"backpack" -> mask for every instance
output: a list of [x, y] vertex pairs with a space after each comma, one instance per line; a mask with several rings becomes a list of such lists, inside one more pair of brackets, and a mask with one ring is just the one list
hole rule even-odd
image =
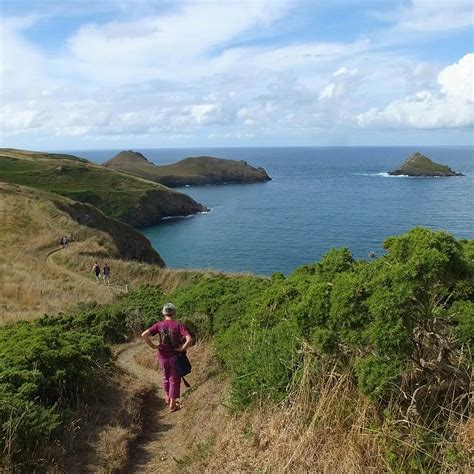
[[181, 341], [179, 340], [181, 339], [179, 334], [165, 326], [162, 330], [158, 332], [159, 337], [160, 341], [160, 344], [166, 346], [171, 347], [173, 350], [179, 347]]

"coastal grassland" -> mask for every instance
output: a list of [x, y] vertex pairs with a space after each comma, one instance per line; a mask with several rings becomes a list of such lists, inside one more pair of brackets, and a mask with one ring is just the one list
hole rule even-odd
[[[4, 389], [11, 403], [2, 407], [2, 439], [10, 440], [6, 449], [11, 463], [37, 459], [37, 451], [54, 443], [61, 445], [68, 423], [67, 412], [75, 407], [71, 394], [79, 394], [89, 386], [95, 369], [110, 360], [108, 344], [125, 342], [157, 319], [157, 311], [166, 300], [176, 304], [179, 318], [187, 324], [197, 339], [212, 340], [220, 366], [231, 382], [226, 405], [230, 410], [212, 423], [220, 423], [212, 441], [198, 440], [203, 449], [183, 459], [182, 468], [190, 471], [277, 472], [283, 471], [364, 472], [468, 472], [472, 470], [472, 359], [474, 327], [474, 242], [457, 240], [447, 233], [416, 228], [406, 234], [385, 240], [386, 255], [372, 261], [355, 261], [348, 249], [333, 249], [318, 262], [298, 268], [288, 277], [276, 272], [271, 279], [245, 275], [194, 275], [167, 293], [157, 285], [146, 285], [108, 305], [86, 305], [58, 316], [5, 327], [1, 330], [7, 344], [1, 358]], [[26, 350], [20, 342], [26, 332], [36, 342]], [[68, 344], [77, 337], [81, 347], [81, 356]], [[12, 436], [11, 426], [32, 436]], [[78, 364], [70, 363], [68, 357], [79, 360]], [[24, 418], [19, 415], [25, 411], [31, 415]]]
[[47, 255], [58, 246], [59, 238], [64, 235], [75, 235], [77, 240], [93, 251], [118, 254], [110, 236], [76, 224], [66, 213], [61, 212], [49, 197], [37, 191], [11, 185], [0, 183], [0, 246], [2, 250], [0, 254], [0, 301], [1, 323], [5, 322], [33, 318], [45, 313], [54, 313], [67, 310], [78, 301], [95, 301], [100, 299], [106, 302], [111, 301], [113, 293], [100, 291], [85, 278], [76, 279], [53, 268], [47, 263]]
[[411, 169], [428, 172], [447, 172], [451, 171], [449, 166], [436, 163], [420, 153], [415, 153], [409, 157], [403, 165], [404, 168]]
[[158, 222], [162, 217], [176, 215], [185, 215], [205, 210], [187, 196], [155, 183], [105, 168], [69, 155], [60, 155], [2, 149], [0, 153], [0, 180], [35, 188], [59, 194], [80, 202], [94, 205], [108, 216], [133, 225], [144, 225]]
[[[119, 259], [126, 257], [127, 249], [122, 244], [121, 237], [115, 237], [109, 233], [78, 224], [65, 209], [76, 204], [64, 198], [48, 193], [29, 188], [0, 182], [0, 246], [2, 250], [0, 254], [0, 305], [1, 323], [23, 319], [31, 319], [47, 313], [54, 313], [66, 311], [79, 302], [84, 303], [98, 301], [104, 303], [111, 302], [115, 297], [117, 292], [112, 289], [97, 285], [91, 272], [92, 262], [98, 258], [110, 258], [125, 267], [128, 263]], [[102, 219], [103, 223], [102, 228], [127, 235], [127, 244], [142, 248], [141, 258], [149, 258], [153, 261], [159, 258], [143, 237], [134, 230], [104, 216], [100, 212], [82, 205], [92, 224]], [[57, 254], [51, 253], [59, 247], [59, 240], [63, 235], [74, 236], [74, 242], [66, 249]], [[61, 261], [76, 257], [82, 264], [81, 269], [74, 266], [62, 267]], [[158, 265], [149, 265], [154, 270]]]

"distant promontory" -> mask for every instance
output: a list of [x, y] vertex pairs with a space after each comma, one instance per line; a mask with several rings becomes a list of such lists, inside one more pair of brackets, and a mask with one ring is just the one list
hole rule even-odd
[[260, 167], [256, 168], [243, 161], [224, 159], [207, 156], [190, 157], [169, 165], [153, 165], [143, 154], [130, 150], [121, 152], [104, 164], [104, 167], [139, 177], [170, 187], [176, 187], [188, 185], [195, 185], [263, 182], [271, 180], [266, 171]]
[[408, 157], [408, 158], [401, 166], [401, 167], [388, 172], [389, 175], [396, 176], [405, 175], [403, 176], [422, 177], [439, 177], [462, 176], [464, 175], [462, 173], [456, 172], [446, 165], [439, 164], [434, 162], [424, 155], [418, 152], [416, 152]]

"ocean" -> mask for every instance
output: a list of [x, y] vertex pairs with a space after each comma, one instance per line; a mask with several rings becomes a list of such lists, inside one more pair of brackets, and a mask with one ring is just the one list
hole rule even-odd
[[[271, 182], [242, 185], [213, 185], [178, 189], [210, 208], [211, 212], [186, 218], [167, 219], [158, 225], [141, 230], [170, 268], [212, 269], [270, 275], [274, 272], [289, 273], [299, 266], [317, 261], [332, 247], [348, 247], [356, 258], [367, 258], [370, 252], [383, 253], [383, 242], [386, 237], [403, 233], [415, 226], [424, 226], [448, 231], [458, 238], [474, 239], [473, 193], [474, 189], [474, 147], [310, 147], [266, 148], [135, 149], [157, 164], [170, 163], [189, 156], [207, 155], [247, 161], [251, 165], [264, 167], [272, 178]], [[401, 165], [408, 155], [418, 150], [432, 159], [464, 173], [465, 177], [427, 178], [389, 177], [386, 172]], [[69, 150], [70, 153], [101, 163], [113, 157], [119, 150]]]

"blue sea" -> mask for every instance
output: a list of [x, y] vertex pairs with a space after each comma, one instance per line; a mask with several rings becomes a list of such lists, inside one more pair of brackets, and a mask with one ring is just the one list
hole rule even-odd
[[[239, 148], [135, 149], [157, 164], [170, 163], [188, 156], [208, 155], [230, 159], [245, 160], [251, 165], [264, 167], [272, 178], [271, 182], [242, 185], [214, 185], [179, 189], [210, 208], [211, 212], [187, 218], [168, 219], [156, 226], [141, 230], [171, 268], [213, 269], [268, 274], [278, 271], [288, 274], [298, 266], [317, 261], [332, 247], [349, 247], [356, 258], [367, 258], [370, 252], [383, 253], [382, 243], [386, 237], [403, 233], [416, 225], [449, 231], [459, 238], [474, 239], [473, 193], [474, 189], [474, 147], [290, 147], [285, 148]], [[464, 173], [465, 177], [437, 178], [389, 177], [386, 172], [401, 165], [408, 155], [418, 150], [432, 159]], [[113, 157], [119, 150], [75, 150], [70, 153], [101, 163]]]

